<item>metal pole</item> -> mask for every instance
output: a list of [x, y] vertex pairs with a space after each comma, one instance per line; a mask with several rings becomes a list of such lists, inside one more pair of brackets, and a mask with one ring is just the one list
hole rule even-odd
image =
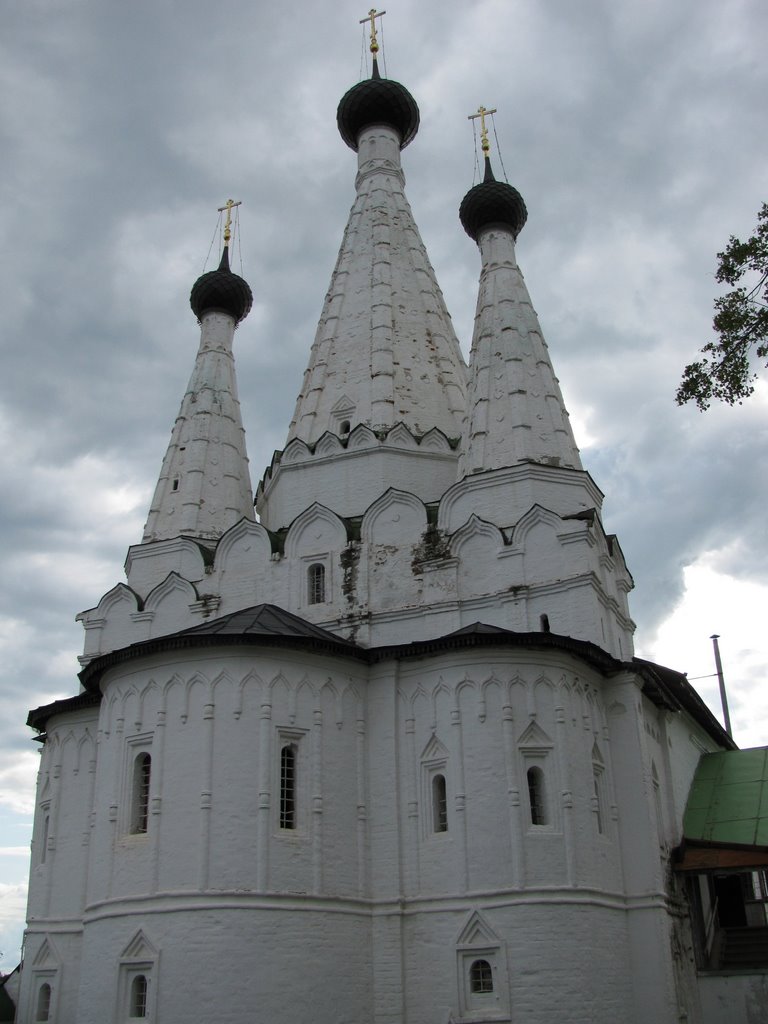
[[732, 732], [721, 659], [718, 642], [719, 636], [716, 634], [711, 636], [713, 642], [714, 654], [723, 712], [726, 733], [732, 738]]

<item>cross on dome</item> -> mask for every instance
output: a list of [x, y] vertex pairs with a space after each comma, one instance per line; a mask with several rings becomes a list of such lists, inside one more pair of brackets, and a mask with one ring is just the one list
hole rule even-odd
[[370, 34], [370, 50], [375, 58], [379, 50], [377, 39], [377, 35], [375, 19], [383, 16], [387, 11], [377, 12], [375, 8], [371, 8], [366, 17], [359, 20], [361, 25], [370, 20], [371, 27]]
[[486, 158], [489, 155], [490, 147], [486, 122], [486, 117], [497, 112], [497, 108], [487, 109], [484, 106], [480, 105], [477, 112], [468, 116], [468, 120], [480, 119], [481, 129], [481, 146], [483, 154]]
[[223, 236], [225, 247], [229, 245], [231, 238], [231, 225], [232, 219], [231, 215], [233, 209], [242, 205], [242, 201], [235, 201], [229, 198], [223, 206], [218, 208], [219, 213], [226, 211], [226, 218]]

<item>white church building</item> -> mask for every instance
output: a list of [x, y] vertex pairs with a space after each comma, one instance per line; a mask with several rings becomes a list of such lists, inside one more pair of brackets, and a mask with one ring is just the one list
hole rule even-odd
[[483, 1022], [598, 1024], [744, 1023], [761, 981], [712, 969], [713, 870], [681, 852], [685, 806], [703, 754], [728, 755], [736, 747], [681, 673], [633, 658], [632, 581], [617, 539], [603, 528], [600, 490], [582, 465], [544, 337], [516, 259], [516, 241], [528, 214], [519, 192], [494, 178], [486, 149], [484, 178], [461, 202], [461, 222], [479, 250], [481, 267], [471, 359], [467, 366], [404, 192], [401, 151], [418, 133], [419, 108], [403, 85], [381, 78], [374, 60], [374, 75], [350, 89], [338, 107], [341, 138], [357, 154], [356, 193], [283, 449], [252, 491], [232, 355], [234, 331], [251, 306], [251, 288], [230, 269], [226, 243], [219, 268], [196, 281], [190, 302], [200, 325], [200, 344], [140, 541], [128, 550], [125, 578], [80, 616], [85, 635], [79, 694], [32, 711], [28, 721], [42, 739], [26, 936], [17, 1022], [108, 1024], [143, 1019], [164, 1024], [437, 1024]]

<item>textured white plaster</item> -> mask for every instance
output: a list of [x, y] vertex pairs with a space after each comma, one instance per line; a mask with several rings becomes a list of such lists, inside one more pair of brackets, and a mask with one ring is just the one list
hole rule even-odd
[[252, 517], [252, 494], [235, 375], [232, 345], [235, 325], [233, 317], [223, 313], [207, 312], [202, 317], [201, 338], [195, 366], [177, 417], [151, 506], [143, 538], [144, 542], [175, 538], [182, 535], [216, 539], [243, 516]]
[[495, 227], [482, 231], [478, 239], [482, 265], [470, 363], [470, 382], [468, 394], [468, 413], [463, 438], [460, 470], [461, 474], [505, 468], [526, 460], [581, 470], [581, 463], [557, 380], [554, 374], [540, 325], [515, 257], [515, 240], [511, 231]]
[[396, 132], [382, 125], [363, 130], [359, 140], [357, 190], [289, 432], [289, 440], [296, 437], [313, 444], [328, 430], [338, 434], [341, 418], [373, 428], [388, 428], [401, 421], [417, 436], [437, 427], [449, 437], [457, 438], [461, 432], [466, 390], [466, 369], [444, 301], [403, 191], [404, 177], [400, 164], [399, 138]]

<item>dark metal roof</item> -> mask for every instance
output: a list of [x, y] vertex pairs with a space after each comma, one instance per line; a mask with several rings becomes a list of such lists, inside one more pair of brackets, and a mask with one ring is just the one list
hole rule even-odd
[[80, 672], [80, 680], [89, 693], [31, 711], [27, 723], [41, 730], [51, 715], [98, 703], [100, 679], [104, 672], [113, 666], [159, 653], [231, 645], [267, 647], [311, 651], [332, 656], [349, 658], [369, 664], [427, 656], [445, 651], [475, 648], [507, 648], [568, 652], [606, 677], [625, 671], [633, 672], [641, 678], [643, 693], [657, 706], [674, 711], [686, 710], [721, 747], [735, 749], [735, 744], [709, 710], [683, 674], [641, 659], [623, 663], [591, 642], [549, 632], [518, 632], [482, 622], [474, 623], [437, 638], [364, 648], [275, 605], [259, 604], [169, 635], [131, 645], [95, 658]]
[[306, 649], [365, 660], [367, 654], [363, 648], [274, 605], [260, 604], [201, 624], [183, 631], [134, 644], [96, 658], [80, 672], [79, 677], [84, 687], [90, 690], [96, 689], [104, 671], [116, 664], [166, 651], [226, 645], [254, 645]]
[[92, 707], [97, 707], [101, 700], [101, 692], [91, 692], [81, 693], [73, 697], [55, 701], [47, 705], [44, 705], [30, 711], [27, 720], [27, 725], [42, 731], [48, 719], [58, 714], [73, 712]]
[[672, 669], [638, 658], [633, 658], [632, 665], [644, 679], [643, 693], [658, 706], [674, 711], [685, 710], [721, 745], [729, 749], [737, 749], [737, 745], [714, 716], [685, 675]]

